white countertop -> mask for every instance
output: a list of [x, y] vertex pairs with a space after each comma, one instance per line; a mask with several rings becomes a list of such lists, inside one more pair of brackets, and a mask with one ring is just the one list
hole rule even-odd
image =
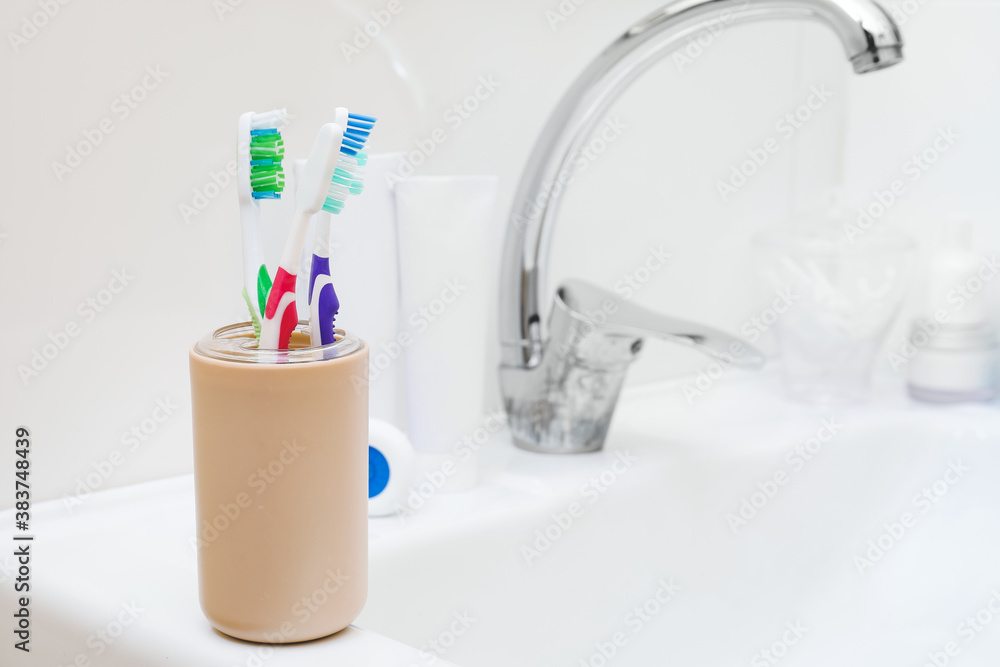
[[[273, 647], [236, 640], [216, 632], [201, 612], [198, 600], [196, 556], [192, 543], [195, 515], [193, 477], [188, 475], [97, 493], [69, 514], [61, 501], [40, 502], [32, 509], [31, 598], [32, 630], [29, 655], [14, 649], [8, 632], [0, 652], [2, 665], [134, 667], [180, 666], [187, 667], [287, 667], [343, 665], [354, 667], [408, 666], [426, 663], [417, 650], [377, 634], [352, 627], [327, 638], [305, 643]], [[12, 548], [4, 547], [0, 563], [0, 606], [6, 616], [15, 606], [12, 576], [16, 576]], [[12, 510], [0, 513], [5, 545], [11, 545]]]
[[[0, 651], [2, 665], [202, 666], [383, 665], [405, 667], [428, 664], [427, 654], [381, 635], [353, 627], [328, 638], [302, 644], [272, 647], [233, 640], [213, 630], [199, 608], [194, 534], [194, 481], [190, 475], [97, 493], [71, 512], [58, 500], [35, 505], [32, 514], [32, 651], [29, 656], [13, 649], [10, 634]], [[670, 517], [698, 509], [682, 499], [696, 497], [702, 487], [691, 476], [691, 458], [724, 460], [738, 467], [750, 464], [747, 479], [755, 479], [761, 461], [770, 461], [814, 429], [827, 410], [791, 404], [779, 397], [773, 376], [734, 376], [693, 407], [684, 401], [677, 382], [628, 391], [617, 413], [606, 451], [587, 456], [547, 456], [523, 452], [509, 444], [506, 432], [497, 433], [484, 450], [479, 486], [467, 493], [436, 495], [410, 519], [384, 518], [370, 520], [373, 595], [358, 624], [379, 629], [417, 645], [442, 627], [440, 620], [458, 607], [443, 605], [434, 622], [427, 594], [445, 598], [441, 585], [455, 587], [455, 600], [472, 588], [450, 569], [418, 596], [406, 598], [397, 581], [375, 579], [391, 569], [405, 581], [415, 553], [426, 551], [431, 562], [440, 558], [440, 545], [473, 528], [492, 533], [513, 525], [513, 535], [528, 534], [538, 524], [535, 515], [576, 496], [581, 481], [601, 471], [624, 449], [635, 451], [651, 464], [634, 478], [641, 493], [644, 475], [664, 476], [653, 482], [671, 487]], [[977, 453], [978, 477], [1000, 466], [993, 444], [1000, 441], [1000, 410], [995, 404], [940, 408], [912, 403], [892, 381], [878, 391], [870, 405], [837, 411], [851, 431], [865, 426], [905, 425], [909, 432], [934, 431], [948, 438], [908, 450], [934, 464], [950, 451]], [[13, 511], [0, 512], [0, 538], [7, 541], [0, 557], [0, 607], [5, 614], [14, 609], [12, 539]], [[487, 630], [485, 622], [479, 638], [468, 639], [468, 644], [505, 642], [510, 652], [518, 648], [504, 623]], [[756, 531], [769, 531], [777, 510], [753, 526]], [[978, 483], [970, 483], [963, 493], [980, 495]], [[909, 443], [900, 441], [882, 452], [905, 449]], [[863, 478], [864, 468], [849, 468]]]

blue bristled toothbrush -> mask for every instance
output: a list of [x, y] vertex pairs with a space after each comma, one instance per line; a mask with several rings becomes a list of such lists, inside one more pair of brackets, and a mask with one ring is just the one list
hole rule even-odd
[[363, 149], [377, 118], [347, 112], [347, 108], [337, 107], [334, 122], [345, 129], [336, 168], [329, 187], [329, 201], [339, 203], [323, 208], [326, 212], [318, 216], [310, 276], [309, 299], [311, 342], [314, 346], [335, 342], [334, 323], [340, 305], [330, 275], [329, 254], [331, 215], [340, 213], [348, 196], [362, 194], [364, 167], [368, 161]]
[[313, 216], [321, 210], [341, 209], [343, 202], [331, 197], [328, 191], [338, 163], [344, 130], [337, 123], [327, 123], [321, 127], [302, 172], [296, 191], [296, 201], [292, 224], [272, 286], [268, 294], [261, 325], [259, 348], [275, 350], [288, 349], [290, 337], [298, 321], [295, 301], [296, 283], [300, 258], [309, 222]]

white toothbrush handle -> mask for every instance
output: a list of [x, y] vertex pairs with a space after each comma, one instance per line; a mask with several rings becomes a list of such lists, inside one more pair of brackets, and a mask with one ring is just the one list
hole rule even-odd
[[[258, 309], [258, 296], [257, 285], [259, 268], [262, 264], [262, 255], [260, 247], [260, 208], [256, 201], [252, 200], [241, 204], [241, 216], [242, 230], [244, 286], [252, 303]], [[263, 317], [263, 313], [259, 314]]]
[[322, 257], [329, 257], [330, 234], [332, 214], [324, 210], [316, 214], [315, 240], [313, 254]]
[[260, 349], [270, 349], [274, 350], [279, 349], [279, 345], [281, 337], [281, 326], [288, 308], [296, 308], [295, 292], [288, 292], [282, 295], [282, 296], [276, 311], [272, 318], [263, 318], [261, 325], [261, 337], [259, 345]]
[[279, 266], [289, 273], [294, 275], [298, 273], [300, 257], [311, 217], [309, 212], [297, 206], [293, 219], [292, 227], [285, 245]]

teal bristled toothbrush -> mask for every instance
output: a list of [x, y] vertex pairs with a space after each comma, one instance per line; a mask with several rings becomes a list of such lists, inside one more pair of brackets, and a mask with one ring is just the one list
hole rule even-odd
[[342, 127], [335, 123], [327, 123], [321, 127], [302, 172], [301, 178], [296, 190], [296, 204], [291, 228], [273, 284], [268, 295], [262, 321], [259, 348], [264, 349], [287, 349], [291, 334], [298, 322], [295, 295], [299, 261], [310, 219], [321, 210], [342, 209], [343, 201], [331, 197], [328, 192], [331, 181], [337, 168], [343, 134]]
[[347, 108], [337, 107], [334, 121], [341, 127], [345, 128], [336, 167], [328, 191], [328, 204], [317, 218], [315, 241], [310, 270], [309, 294], [311, 341], [312, 345], [329, 344], [335, 342], [334, 323], [340, 305], [330, 275], [329, 252], [331, 216], [341, 212], [348, 196], [362, 194], [364, 169], [367, 162], [367, 155], [363, 150], [376, 121], [374, 117], [349, 113]]

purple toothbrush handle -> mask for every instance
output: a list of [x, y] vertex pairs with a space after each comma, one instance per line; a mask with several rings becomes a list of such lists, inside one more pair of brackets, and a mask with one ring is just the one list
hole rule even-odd
[[[318, 296], [318, 309], [321, 343], [325, 345], [335, 342], [334, 327], [335, 318], [339, 310], [339, 300], [332, 285], [328, 283], [321, 287]], [[329, 258], [312, 255], [311, 276], [309, 295], [309, 302], [313, 303], [313, 289], [319, 276], [330, 276], [329, 263]]]
[[319, 310], [321, 325], [321, 342], [325, 345], [335, 342], [334, 327], [334, 321], [339, 309], [339, 301], [335, 291], [332, 285], [328, 283], [321, 288], [319, 295]]

